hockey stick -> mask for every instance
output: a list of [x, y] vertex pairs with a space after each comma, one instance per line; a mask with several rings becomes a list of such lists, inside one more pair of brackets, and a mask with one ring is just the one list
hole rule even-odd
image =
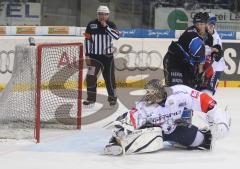
[[202, 72], [201, 80], [204, 76], [205, 76], [205, 74], [212, 66], [214, 62], [214, 60], [212, 60], [208, 67]]
[[104, 128], [108, 129], [110, 126], [114, 121], [112, 121], [108, 123], [103, 126], [102, 128]]

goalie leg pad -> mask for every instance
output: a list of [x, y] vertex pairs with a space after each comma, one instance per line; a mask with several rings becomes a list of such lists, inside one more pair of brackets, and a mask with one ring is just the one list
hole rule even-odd
[[153, 152], [159, 150], [163, 148], [162, 132], [161, 128], [155, 127], [151, 128], [147, 128], [143, 129], [135, 130], [129, 134], [121, 137], [113, 137], [108, 145], [105, 146], [104, 150], [104, 154], [107, 155], [116, 155], [129, 154], [144, 153]]
[[162, 130], [158, 127], [154, 127], [152, 128], [147, 128], [133, 131], [133, 132], [121, 138], [117, 138], [117, 139], [120, 143], [123, 149], [123, 154], [127, 154], [144, 153], [152, 152], [157, 151], [163, 148]]
[[128, 134], [121, 137], [115, 137], [117, 136], [112, 137], [109, 144], [105, 146], [104, 150], [104, 154], [107, 155], [115, 155], [142, 153], [154, 152], [163, 148], [162, 132], [161, 128], [155, 127], [151, 128], [148, 128], [136, 130]]

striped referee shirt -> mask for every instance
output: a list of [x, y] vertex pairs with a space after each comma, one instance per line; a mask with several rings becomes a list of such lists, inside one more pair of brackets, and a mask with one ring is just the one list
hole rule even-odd
[[106, 55], [113, 54], [114, 50], [113, 52], [112, 40], [114, 39], [118, 40], [120, 34], [116, 26], [113, 22], [109, 21], [107, 21], [107, 26], [105, 27], [102, 26], [100, 22], [96, 19], [97, 20], [92, 21], [88, 24], [84, 35], [85, 37], [85, 55], [89, 56], [90, 55]]

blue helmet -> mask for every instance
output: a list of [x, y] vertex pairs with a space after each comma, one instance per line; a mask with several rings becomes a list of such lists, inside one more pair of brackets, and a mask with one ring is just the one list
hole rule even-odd
[[208, 23], [211, 24], [216, 25], [217, 19], [217, 17], [213, 14], [209, 14], [209, 15]]

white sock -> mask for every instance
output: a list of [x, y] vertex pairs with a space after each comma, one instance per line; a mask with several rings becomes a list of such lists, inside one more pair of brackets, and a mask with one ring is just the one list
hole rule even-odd
[[198, 131], [196, 135], [195, 139], [191, 145], [189, 146], [192, 147], [196, 147], [202, 144], [204, 140], [204, 134], [199, 131]]

